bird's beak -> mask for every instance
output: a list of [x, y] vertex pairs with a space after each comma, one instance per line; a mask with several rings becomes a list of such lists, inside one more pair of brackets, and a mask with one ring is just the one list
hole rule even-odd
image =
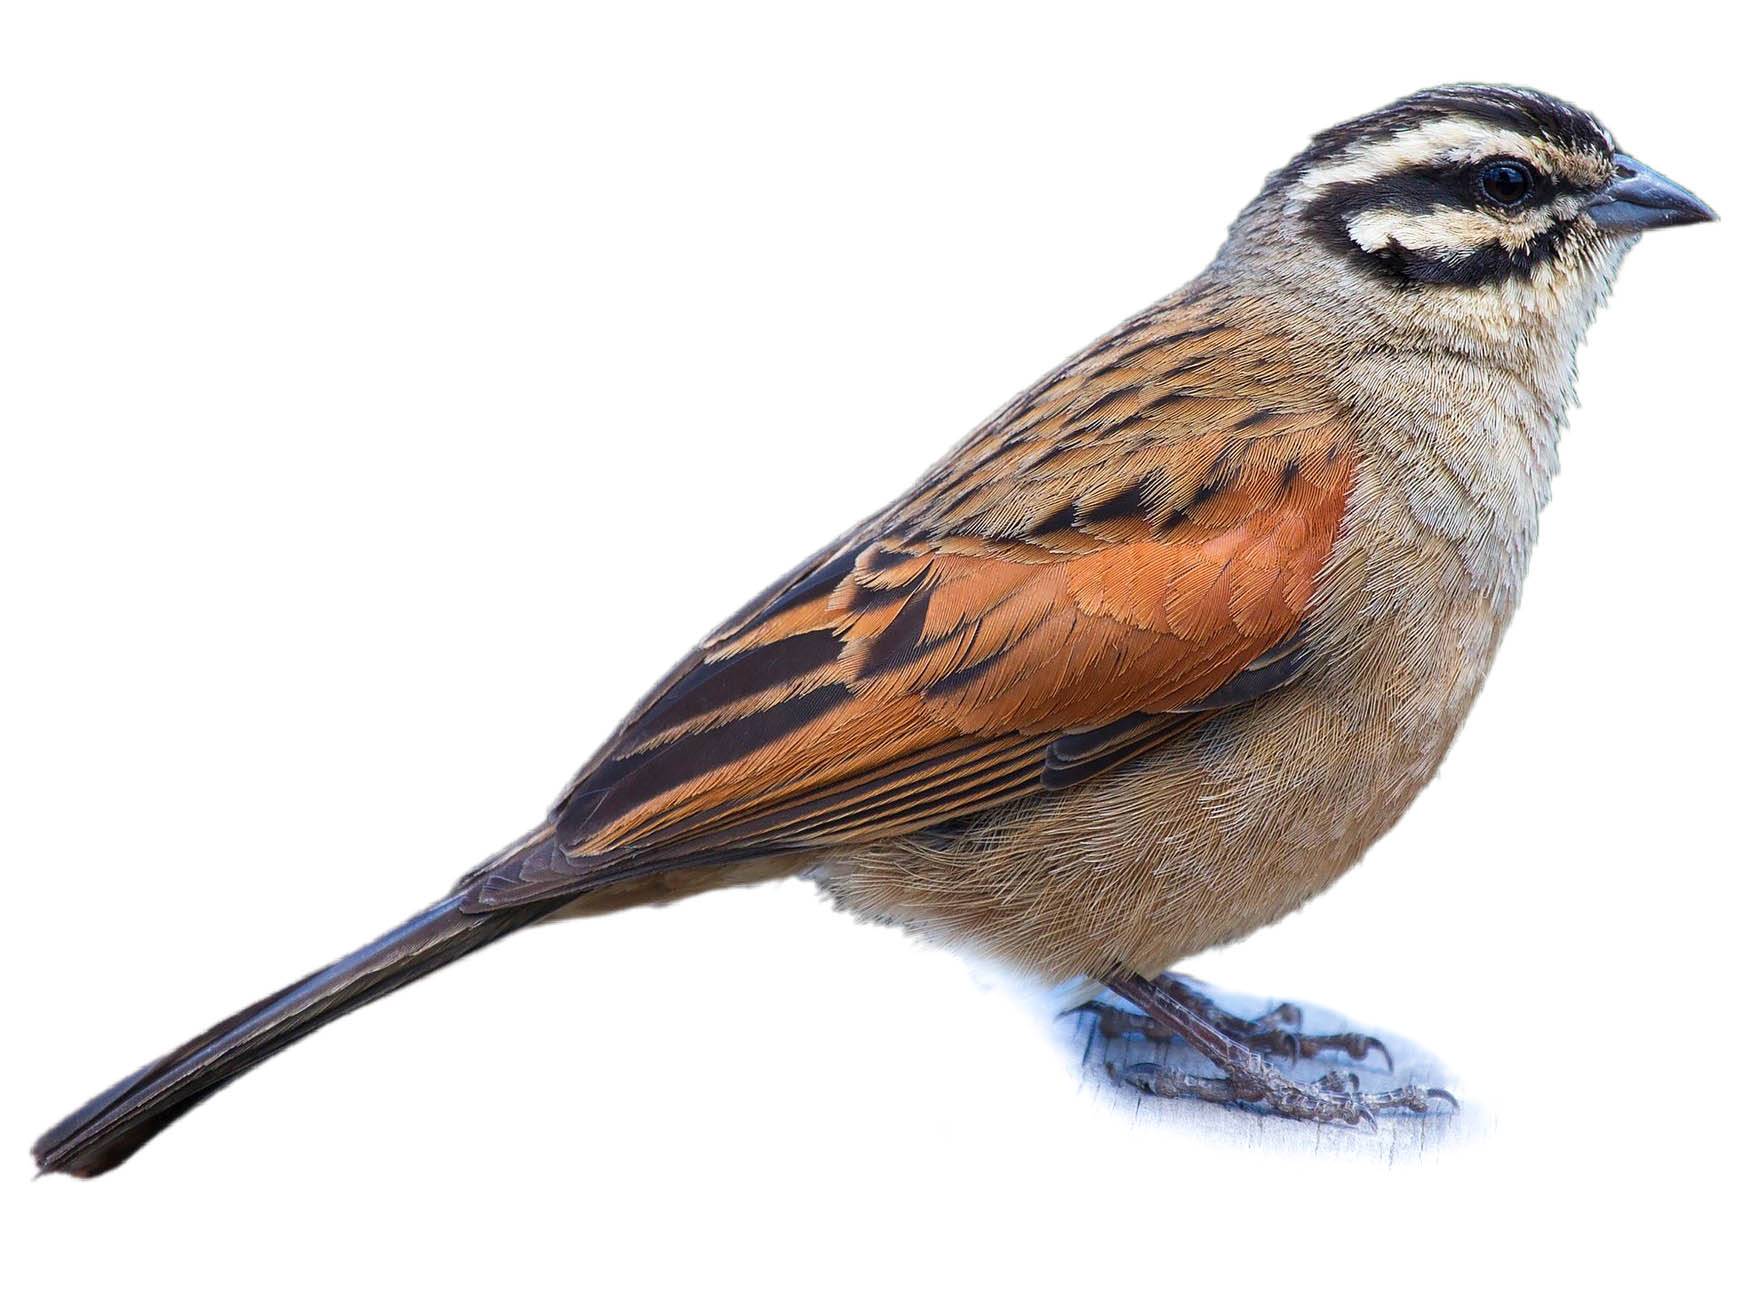
[[1712, 221], [1718, 216], [1710, 207], [1689, 191], [1628, 155], [1619, 153], [1615, 157], [1617, 175], [1588, 205], [1587, 214], [1601, 230], [1616, 234], [1630, 234], [1656, 228]]

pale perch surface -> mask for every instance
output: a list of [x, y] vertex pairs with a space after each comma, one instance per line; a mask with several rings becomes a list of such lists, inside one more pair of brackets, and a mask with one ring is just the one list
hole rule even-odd
[[[1448, 1089], [1462, 1100], [1457, 1114], [1440, 1105], [1428, 1115], [1386, 1114], [1371, 1128], [1307, 1123], [1278, 1118], [1255, 1109], [1151, 1096], [1125, 1084], [1107, 1070], [1148, 1062], [1203, 1076], [1217, 1076], [1217, 1068], [1175, 1039], [1162, 1044], [1137, 1036], [1104, 1038], [1095, 1012], [1064, 1013], [1053, 1025], [1080, 1062], [1083, 1092], [1108, 1109], [1129, 1116], [1135, 1128], [1188, 1129], [1219, 1137], [1233, 1146], [1300, 1153], [1363, 1156], [1389, 1163], [1421, 1159], [1478, 1133], [1481, 1112], [1463, 1094], [1449, 1071], [1430, 1053], [1394, 1032], [1364, 1026], [1327, 1009], [1292, 999], [1302, 1011], [1304, 1033], [1328, 1033], [1355, 1030], [1381, 1038], [1393, 1055], [1395, 1068], [1390, 1074], [1378, 1053], [1359, 1063], [1337, 1052], [1289, 1065], [1286, 1059], [1273, 1061], [1298, 1079], [1312, 1081], [1335, 1067], [1358, 1075], [1363, 1092], [1381, 1092], [1407, 1083]], [[1189, 978], [1192, 986], [1232, 1013], [1257, 1020], [1281, 1000], [1233, 993]], [[1136, 1010], [1103, 990], [1094, 1001], [1130, 1011]]]

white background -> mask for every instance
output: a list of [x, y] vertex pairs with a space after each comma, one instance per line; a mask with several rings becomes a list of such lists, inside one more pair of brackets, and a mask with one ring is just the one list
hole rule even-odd
[[1666, 3], [1641, 26], [1567, 6], [1372, 7], [1292, 20], [1248, 6], [708, 7], [80, 4], [12, 4], [0, 40], [4, 594], [5, 1144], [5, 1295], [11, 1302], [744, 1301], [1398, 1301], [1716, 1297], [1734, 1236], [1738, 1059], [1735, 661], [1739, 485], [1735, 224], [1647, 237], [1582, 357], [1583, 391], [1526, 600], [1487, 692], [1439, 779], [1392, 837], [1308, 910], [1191, 968], [1234, 989], [1310, 998], [1434, 1048], [1485, 1125], [1468, 1141], [1405, 1165], [1244, 1150], [1090, 1109], [1034, 1010], [954, 959], [835, 914], [797, 883], [528, 933], [334, 1027], [220, 1095], [107, 1180], [28, 1184], [27, 1142], [68, 1108], [196, 1028], [389, 926], [530, 823], [643, 688], [750, 592], [888, 497], [1009, 393], [1202, 266], [1240, 205], [1316, 129], [1434, 81], [1475, 78], [1533, 83], [1596, 110], [1637, 155], [1738, 213], [1734, 48]]

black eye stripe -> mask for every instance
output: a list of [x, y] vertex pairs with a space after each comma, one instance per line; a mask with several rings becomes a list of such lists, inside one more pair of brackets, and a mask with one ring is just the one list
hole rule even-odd
[[[1420, 165], [1369, 179], [1328, 185], [1302, 211], [1311, 231], [1324, 246], [1376, 276], [1395, 284], [1422, 283], [1475, 286], [1523, 277], [1562, 246], [1566, 223], [1555, 223], [1523, 251], [1511, 251], [1495, 243], [1456, 253], [1411, 250], [1398, 245], [1372, 252], [1354, 243], [1350, 227], [1362, 213], [1377, 211], [1416, 216], [1442, 210], [1473, 210], [1497, 207], [1485, 201], [1477, 187], [1480, 173], [1498, 160], [1492, 157], [1471, 163]], [[1540, 210], [1570, 188], [1553, 178], [1535, 173], [1534, 186], [1524, 202], [1510, 212]]]
[[[1310, 204], [1306, 212], [1317, 217], [1337, 213], [1349, 219], [1364, 210], [1383, 208], [1414, 215], [1448, 207], [1470, 207], [1477, 201], [1479, 174], [1496, 161], [1487, 159], [1479, 162], [1409, 168], [1362, 181], [1339, 183], [1325, 188]], [[1569, 188], [1556, 179], [1537, 172], [1527, 201], [1532, 208], [1548, 205]]]

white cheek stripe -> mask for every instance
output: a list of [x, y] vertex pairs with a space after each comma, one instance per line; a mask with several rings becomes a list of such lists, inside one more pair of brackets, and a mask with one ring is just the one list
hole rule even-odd
[[1349, 220], [1348, 231], [1355, 243], [1370, 254], [1394, 244], [1415, 251], [1431, 251], [1449, 254], [1467, 253], [1496, 242], [1510, 251], [1523, 250], [1554, 223], [1556, 215], [1546, 212], [1533, 215], [1529, 221], [1503, 221], [1476, 209], [1439, 207], [1427, 213], [1412, 213], [1383, 208], [1360, 211]]

